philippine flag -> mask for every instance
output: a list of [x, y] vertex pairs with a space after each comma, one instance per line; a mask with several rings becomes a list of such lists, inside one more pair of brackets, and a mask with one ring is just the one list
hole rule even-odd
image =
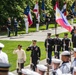
[[33, 12], [34, 12], [36, 16], [36, 20], [37, 18], [40, 23], [40, 20], [39, 9], [38, 2], [36, 2]]
[[24, 14], [27, 15], [29, 24], [30, 27], [33, 23], [32, 18], [30, 10], [30, 8], [31, 7], [27, 6], [24, 11]]
[[56, 8], [56, 22], [64, 28], [71, 32], [73, 27], [71, 26], [67, 20], [64, 15], [58, 8], [57, 6]]
[[67, 15], [66, 10], [66, 8], [67, 4], [65, 3], [62, 9], [63, 10], [61, 10], [65, 17]]

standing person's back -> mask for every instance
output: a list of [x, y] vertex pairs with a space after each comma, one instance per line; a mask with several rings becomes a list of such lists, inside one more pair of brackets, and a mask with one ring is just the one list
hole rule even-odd
[[2, 51], [2, 49], [4, 46], [1, 42], [0, 45], [0, 63], [8, 63], [8, 57], [6, 53]]

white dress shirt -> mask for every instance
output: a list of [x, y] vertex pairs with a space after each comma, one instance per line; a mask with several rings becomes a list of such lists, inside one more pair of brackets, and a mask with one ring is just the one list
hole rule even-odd
[[8, 58], [7, 54], [2, 51], [0, 51], [0, 62], [3, 63], [10, 63], [8, 62]]

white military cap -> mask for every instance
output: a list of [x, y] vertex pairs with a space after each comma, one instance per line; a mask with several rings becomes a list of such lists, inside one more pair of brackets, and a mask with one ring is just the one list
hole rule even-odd
[[41, 75], [39, 73], [32, 71], [31, 75]]
[[8, 72], [8, 75], [16, 75], [11, 72]]
[[60, 54], [63, 55], [70, 55], [70, 52], [68, 51], [64, 51]]
[[31, 75], [32, 71], [29, 69], [22, 69], [22, 73], [24, 74]]
[[76, 48], [73, 48], [74, 52], [76, 52]]
[[47, 69], [47, 67], [43, 65], [39, 64], [38, 63], [37, 68], [41, 71], [46, 71]]
[[75, 66], [73, 72], [76, 72], [76, 68]]
[[0, 48], [3, 48], [4, 46], [1, 42], [0, 44]]
[[52, 62], [55, 63], [61, 63], [61, 60], [60, 59], [52, 58]]
[[71, 74], [61, 74], [64, 75], [73, 75]]

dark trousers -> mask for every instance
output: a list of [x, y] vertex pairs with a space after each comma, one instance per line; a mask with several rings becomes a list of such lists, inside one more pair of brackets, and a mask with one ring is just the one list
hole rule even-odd
[[46, 23], [46, 30], [48, 30], [49, 24], [50, 23]]
[[47, 62], [50, 66], [52, 57], [52, 52], [48, 51], [48, 57]]
[[36, 57], [32, 57], [31, 59], [32, 61], [31, 68], [34, 72], [36, 70], [36, 66], [38, 62], [38, 58]]
[[11, 29], [9, 28], [7, 28], [8, 37], [10, 37], [11, 31]]
[[18, 75], [22, 75], [21, 70], [23, 67], [24, 69], [24, 63], [18, 63], [18, 67], [19, 67], [17, 70]]
[[15, 27], [14, 26], [15, 36], [17, 36], [17, 33], [18, 29], [19, 28]]

